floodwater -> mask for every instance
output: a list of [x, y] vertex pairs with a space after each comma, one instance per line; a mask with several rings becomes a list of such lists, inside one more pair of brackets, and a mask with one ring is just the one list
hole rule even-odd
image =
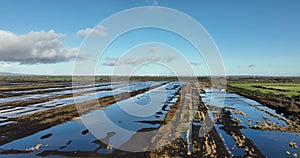
[[[300, 154], [299, 148], [297, 149], [289, 146], [290, 141], [294, 141], [298, 146], [300, 143], [300, 131], [296, 132], [284, 132], [277, 130], [272, 131], [268, 130], [253, 129], [248, 126], [250, 120], [252, 126], [257, 121], [261, 122], [265, 122], [264, 117], [269, 119], [269, 122], [272, 122], [280, 126], [288, 126], [284, 120], [288, 120], [286, 119], [283, 114], [279, 114], [274, 110], [264, 106], [259, 103], [255, 101], [233, 93], [227, 93], [221, 90], [212, 89], [208, 90], [207, 88], [206, 92], [208, 93], [202, 95], [203, 100], [208, 106], [212, 105], [222, 108], [226, 107], [241, 111], [247, 114], [244, 118], [242, 115], [231, 112], [232, 120], [236, 117], [241, 121], [238, 125], [246, 127], [240, 131], [248, 138], [254, 142], [254, 143], [261, 151], [266, 157], [286, 157], [286, 151], [289, 151], [292, 155], [295, 153]], [[244, 149], [238, 147], [234, 139], [223, 130], [220, 128], [224, 125], [216, 124], [215, 126], [217, 130], [223, 137], [226, 145], [233, 154], [235, 156], [241, 156], [245, 154]], [[271, 113], [279, 116], [283, 119], [281, 119], [272, 116], [264, 111], [272, 112]], [[220, 104], [223, 102], [224, 100], [224, 104]], [[263, 109], [263, 111], [257, 109]], [[211, 101], [210, 105], [209, 104], [210, 100]]]
[[[90, 152], [95, 152], [100, 154], [113, 153], [115, 149], [130, 141], [132, 136], [142, 129], [156, 129], [160, 127], [160, 124], [142, 122], [145, 121], [156, 121], [164, 118], [170, 106], [174, 104], [178, 98], [178, 93], [182, 84], [178, 82], [172, 82], [165, 85], [116, 103], [109, 106], [103, 109], [95, 110], [81, 116], [81, 119], [70, 121], [36, 133], [27, 137], [13, 141], [4, 145], [0, 146], [0, 151], [12, 150], [24, 152], [25, 151], [31, 151], [28, 153], [4, 155], [11, 157], [33, 156], [44, 151], [71, 152], [81, 151]], [[114, 94], [126, 91], [134, 91], [163, 83], [165, 82], [140, 82], [128, 87], [124, 87], [114, 90]], [[108, 150], [106, 146], [101, 145], [98, 140], [101, 140], [114, 148]], [[111, 95], [111, 93], [105, 92], [99, 92], [96, 97]], [[38, 144], [42, 144], [41, 148], [38, 150], [31, 150]]]
[[[34, 113], [40, 111], [47, 110], [58, 107], [86, 101], [94, 99], [99, 99], [101, 98], [118, 94], [125, 92], [130, 92], [138, 90], [163, 83], [165, 82], [132, 82], [128, 83], [123, 83], [113, 84], [105, 83], [97, 84], [93, 87], [83, 88], [87, 86], [75, 86], [76, 90], [67, 90], [58, 92], [54, 92], [45, 94], [37, 94], [27, 95], [15, 97], [1, 98], [0, 103], [5, 103], [9, 102], [22, 101], [36, 99], [52, 97], [81, 92], [84, 92], [91, 91], [82, 95], [68, 97], [61, 99], [55, 99], [43, 102], [20, 107], [8, 106], [4, 106], [0, 107], [0, 116], [6, 118], [12, 118]], [[0, 123], [5, 122], [0, 120]], [[113, 89], [111, 90], [105, 90], [107, 89]], [[1, 126], [6, 124], [0, 124]]]
[[[160, 121], [164, 119], [171, 106], [178, 100], [180, 88], [184, 83], [176, 82], [171, 82], [164, 85], [121, 101], [100, 109], [93, 110], [88, 113], [81, 115], [80, 119], [72, 120], [38, 132], [20, 139], [15, 140], [0, 146], [0, 152], [7, 152], [11, 154], [0, 154], [0, 157], [33, 157], [45, 153], [56, 153], [49, 157], [57, 157], [61, 154], [80, 152], [102, 154], [112, 154], [116, 153], [118, 148], [121, 149], [130, 143], [134, 143], [134, 139], [137, 133], [146, 133], [138, 131], [149, 130], [155, 130], [161, 127]], [[287, 122], [288, 118], [281, 114], [276, 113], [276, 111], [262, 105], [255, 101], [233, 93], [227, 93], [223, 90], [213, 89], [205, 89], [206, 94], [201, 94], [202, 99], [207, 106], [214, 106], [228, 110], [232, 110], [230, 116], [233, 121], [240, 120], [239, 124], [241, 133], [247, 138], [251, 140], [256, 147], [267, 157], [286, 157], [286, 150], [291, 153], [290, 158], [295, 153], [300, 154], [299, 150], [289, 146], [290, 141], [294, 141], [298, 146], [300, 143], [299, 131], [264, 130], [250, 128], [257, 122], [266, 122], [266, 117], [269, 123], [273, 123], [281, 127], [288, 126]], [[113, 83], [113, 84], [101, 83], [94, 87], [89, 87], [89, 85], [78, 85], [77, 89], [73, 90], [67, 90], [59, 89], [63, 91], [38, 94], [22, 95], [21, 99], [29, 100], [33, 98], [37, 95], [40, 97], [47, 97], [59, 95], [70, 94], [74, 92], [83, 92], [92, 90], [95, 92], [84, 93], [81, 95], [47, 101], [22, 107], [10, 107], [8, 106], [0, 108], [0, 127], [12, 123], [8, 118], [12, 118], [29, 114], [39, 111], [100, 98], [117, 94], [139, 90], [153, 86], [162, 84], [167, 82], [150, 82]], [[219, 123], [214, 125], [217, 131], [222, 136], [225, 145], [234, 156], [244, 156], [246, 153], [244, 147], [239, 147], [231, 135], [222, 129], [223, 124]], [[19, 98], [17, 97], [0, 98], [3, 103], [12, 101], [4, 99]], [[192, 125], [201, 126], [201, 123], [195, 121]], [[37, 89], [33, 92], [46, 91], [45, 89]], [[186, 141], [186, 133], [181, 137]], [[38, 145], [41, 145], [38, 150], [33, 149]], [[235, 113], [238, 110], [246, 115]], [[5, 138], [0, 134], [0, 140]], [[209, 116], [214, 117], [212, 111]], [[103, 90], [109, 88], [113, 90]], [[192, 138], [190, 134], [189, 141]]]

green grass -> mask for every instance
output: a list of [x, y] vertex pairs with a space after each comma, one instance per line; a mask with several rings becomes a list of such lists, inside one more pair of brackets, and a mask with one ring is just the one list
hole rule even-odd
[[[286, 83], [236, 83], [234, 84], [230, 84], [230, 86], [235, 87], [241, 88], [254, 91], [258, 90], [264, 93], [269, 93], [271, 92], [277, 94], [284, 94], [289, 96], [290, 97], [300, 95], [299, 90], [300, 92], [300, 84]], [[264, 88], [252, 87], [255, 86], [259, 86], [264, 87]], [[281, 90], [285, 90], [288, 92], [285, 92], [279, 91]], [[274, 89], [263, 89], [265, 88], [272, 88]], [[280, 89], [280, 90], [274, 90], [276, 89]]]

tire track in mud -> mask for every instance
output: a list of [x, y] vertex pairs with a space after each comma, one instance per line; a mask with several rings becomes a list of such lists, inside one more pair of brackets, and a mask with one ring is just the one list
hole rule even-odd
[[[38, 132], [63, 123], [79, 117], [78, 113], [83, 114], [90, 112], [90, 111], [98, 109], [105, 106], [108, 106], [115, 103], [129, 98], [148, 91], [152, 89], [157, 88], [166, 84], [167, 83], [162, 83], [158, 85], [153, 86], [130, 92], [125, 92], [111, 96], [103, 97], [105, 98], [96, 99], [75, 104], [72, 104], [61, 107], [56, 107], [58, 108], [38, 112], [31, 114], [11, 119], [15, 122], [0, 127], [0, 131], [1, 135], [0, 140], [0, 145], [5, 144], [17, 139], [23, 138]], [[75, 108], [80, 106], [80, 109]]]

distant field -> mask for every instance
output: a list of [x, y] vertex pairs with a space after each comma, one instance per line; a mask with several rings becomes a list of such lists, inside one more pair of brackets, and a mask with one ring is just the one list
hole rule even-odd
[[300, 84], [286, 83], [237, 83], [233, 84], [229, 84], [234, 87], [242, 88], [255, 91], [255, 90], [259, 90], [264, 93], [269, 93], [271, 92], [277, 94], [285, 94], [289, 96], [289, 97], [294, 96], [300, 95]]

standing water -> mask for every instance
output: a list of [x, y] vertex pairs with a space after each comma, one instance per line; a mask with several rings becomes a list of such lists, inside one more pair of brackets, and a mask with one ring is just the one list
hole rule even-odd
[[[292, 154], [296, 156], [300, 154], [298, 146], [292, 145], [295, 143], [300, 146], [300, 138], [299, 136], [300, 132], [298, 128], [290, 127], [288, 123], [292, 122], [286, 118], [281, 114], [276, 113], [276, 111], [267, 107], [266, 107], [255, 101], [233, 93], [228, 93], [220, 90], [214, 89], [207, 89], [205, 94], [202, 94], [202, 99], [206, 105], [210, 106], [214, 106], [222, 108], [230, 112], [231, 120], [237, 122], [240, 127], [240, 132], [247, 138], [253, 141], [254, 145], [259, 148], [262, 153], [267, 157], [284, 157], [288, 155], [292, 156]], [[215, 126], [219, 134], [224, 138], [226, 146], [228, 147], [230, 152], [235, 156], [241, 156], [245, 155], [245, 149], [243, 146], [239, 146], [231, 134], [225, 131], [221, 122], [217, 121], [217, 125], [216, 123]], [[212, 104], [208, 105], [212, 99]], [[225, 104], [221, 104], [223, 100]]]

